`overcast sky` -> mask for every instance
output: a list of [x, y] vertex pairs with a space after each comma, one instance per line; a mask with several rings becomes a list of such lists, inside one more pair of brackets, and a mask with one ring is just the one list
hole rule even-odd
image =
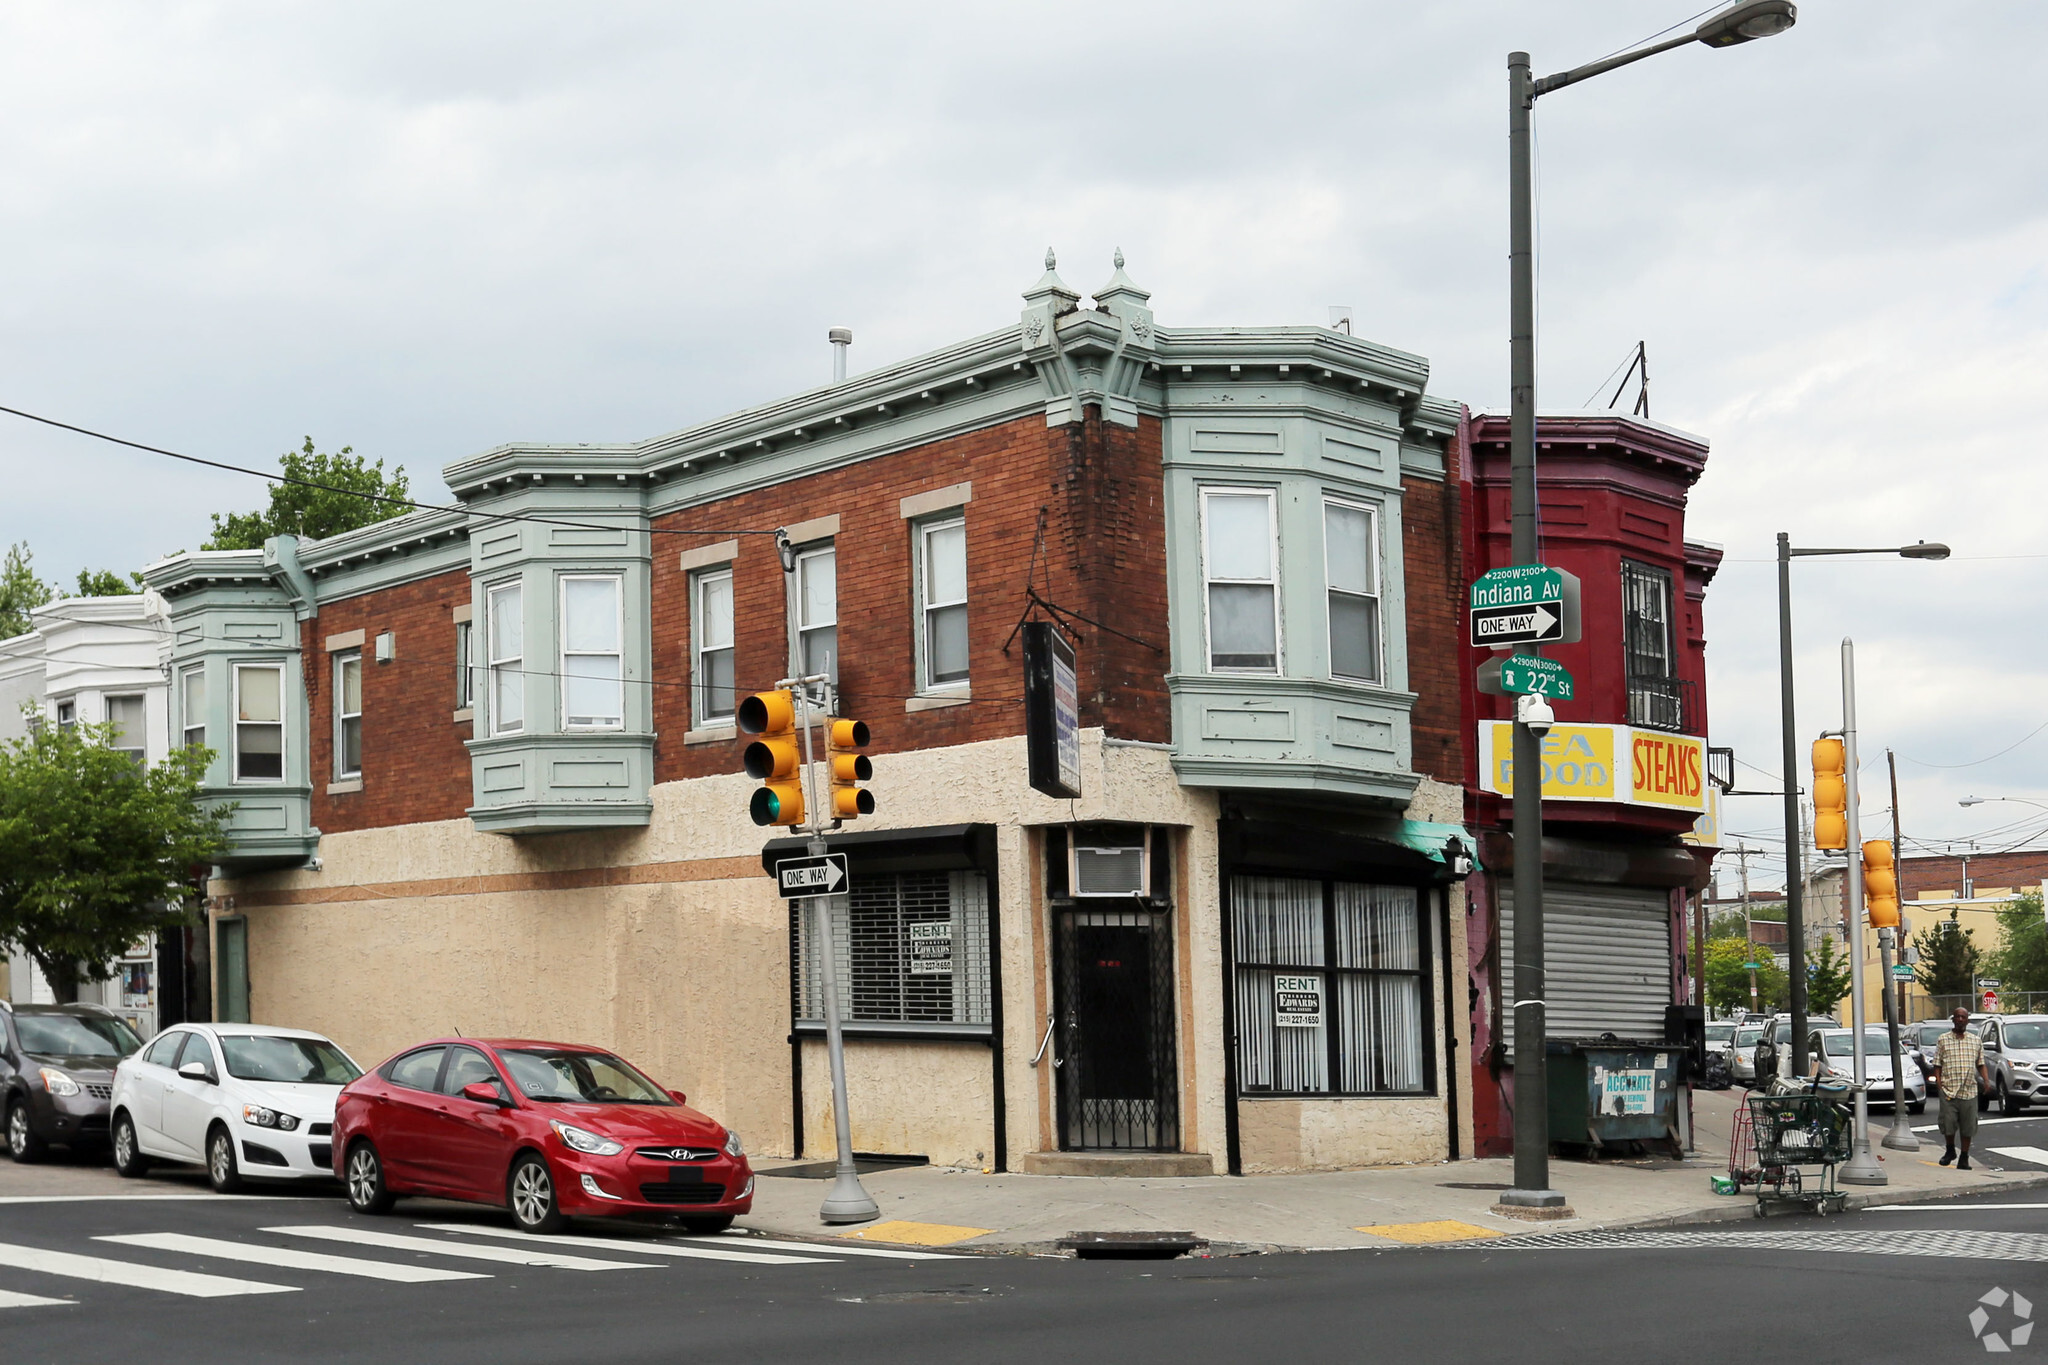
[[[1435, 393], [1500, 408], [1506, 391], [1505, 53], [1524, 46], [1543, 72], [1593, 59], [1689, 17], [1696, 2], [1326, 3], [711, 5], [25, 3], [9, 0], [0, 29], [0, 403], [214, 458], [267, 465], [305, 436], [401, 463], [435, 497], [443, 464], [508, 439], [623, 440], [682, 427], [825, 380], [828, 325], [853, 327], [860, 370], [1010, 323], [1049, 243], [1076, 289], [1101, 285], [1119, 244], [1165, 325], [1319, 323], [1347, 303], [1362, 335], [1430, 358]], [[1542, 407], [1581, 408], [1639, 338], [1650, 347], [1654, 415], [1713, 443], [1687, 526], [1730, 556], [1707, 601], [1714, 742], [1736, 747], [1744, 786], [1774, 787], [1778, 773], [1772, 535], [1830, 545], [1949, 540], [1956, 560], [1806, 562], [1796, 567], [1802, 735], [1839, 723], [1838, 640], [1857, 637], [1866, 757], [1898, 750], [1907, 835], [2003, 845], [2048, 827], [2048, 808], [1956, 805], [1966, 793], [2048, 801], [2048, 731], [2009, 749], [2048, 719], [2042, 376], [2048, 373], [2048, 193], [2036, 61], [2048, 40], [2048, 8], [2032, 0], [1805, 0], [1795, 31], [1733, 51], [1688, 47], [1546, 98], [1538, 108]], [[0, 418], [0, 542], [30, 541], [45, 578], [138, 564], [204, 539], [210, 511], [259, 506], [263, 487]], [[1775, 852], [1776, 802], [1732, 801], [1727, 826]], [[1881, 786], [1864, 805], [1875, 834], [1886, 830]]]

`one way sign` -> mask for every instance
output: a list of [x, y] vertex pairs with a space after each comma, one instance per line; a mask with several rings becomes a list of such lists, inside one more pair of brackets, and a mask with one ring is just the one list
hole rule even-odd
[[846, 889], [849, 877], [847, 858], [845, 854], [831, 854], [822, 856], [779, 860], [775, 865], [780, 894], [787, 899], [836, 894]]
[[1564, 617], [1561, 605], [1554, 603], [1478, 608], [1471, 609], [1471, 643], [1474, 647], [1495, 648], [1526, 644], [1556, 643], [1564, 639]]

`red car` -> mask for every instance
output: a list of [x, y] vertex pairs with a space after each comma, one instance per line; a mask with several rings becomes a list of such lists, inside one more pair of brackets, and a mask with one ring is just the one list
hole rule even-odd
[[385, 1213], [399, 1194], [442, 1197], [506, 1206], [521, 1229], [536, 1233], [554, 1232], [575, 1215], [667, 1214], [695, 1233], [721, 1232], [750, 1208], [754, 1180], [738, 1135], [686, 1105], [684, 1094], [662, 1090], [632, 1065], [600, 1048], [538, 1041], [447, 1038], [412, 1047], [342, 1088], [337, 1101], [332, 1151], [336, 1171], [355, 1210]]

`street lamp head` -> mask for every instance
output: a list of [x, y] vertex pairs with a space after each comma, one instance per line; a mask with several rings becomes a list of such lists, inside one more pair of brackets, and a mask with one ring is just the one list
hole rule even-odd
[[1985, 802], [1986, 798], [1982, 798], [1971, 795], [1959, 800], [1958, 805], [1964, 807], [1971, 807]]
[[1696, 29], [1695, 40], [1709, 46], [1719, 48], [1777, 35], [1792, 27], [1796, 21], [1796, 5], [1787, 0], [1744, 0], [1707, 19]]
[[1951, 552], [1950, 547], [1944, 544], [1921, 541], [1913, 545], [1901, 547], [1898, 551], [1900, 556], [1913, 559], [1944, 560], [1950, 557]]

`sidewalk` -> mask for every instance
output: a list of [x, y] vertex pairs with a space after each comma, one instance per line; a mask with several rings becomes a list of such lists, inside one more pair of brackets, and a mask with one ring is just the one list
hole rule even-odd
[[[1155, 1179], [1003, 1175], [930, 1167], [896, 1168], [865, 1174], [862, 1183], [881, 1208], [879, 1222], [845, 1230], [826, 1229], [816, 1215], [829, 1183], [767, 1174], [785, 1162], [762, 1161], [752, 1213], [739, 1226], [770, 1235], [814, 1239], [837, 1232], [868, 1241], [1017, 1253], [1053, 1253], [1059, 1240], [1077, 1232], [1193, 1231], [1220, 1253], [1374, 1247], [1605, 1228], [1749, 1219], [1755, 1206], [1752, 1195], [1716, 1196], [1708, 1177], [1725, 1170], [1728, 1135], [1742, 1090], [1697, 1094], [1698, 1157], [1551, 1162], [1551, 1182], [1578, 1215], [1573, 1220], [1529, 1223], [1492, 1214], [1499, 1190], [1513, 1181], [1510, 1158], [1305, 1175]], [[1938, 1165], [1940, 1138], [1924, 1133], [1919, 1153], [1887, 1152], [1877, 1145], [1888, 1125], [1878, 1122], [1870, 1132], [1891, 1183], [1877, 1188], [1851, 1188], [1850, 1208], [2048, 1184], [2048, 1170], [1958, 1172]], [[1995, 1142], [1990, 1128], [1979, 1140], [1987, 1148]]]

